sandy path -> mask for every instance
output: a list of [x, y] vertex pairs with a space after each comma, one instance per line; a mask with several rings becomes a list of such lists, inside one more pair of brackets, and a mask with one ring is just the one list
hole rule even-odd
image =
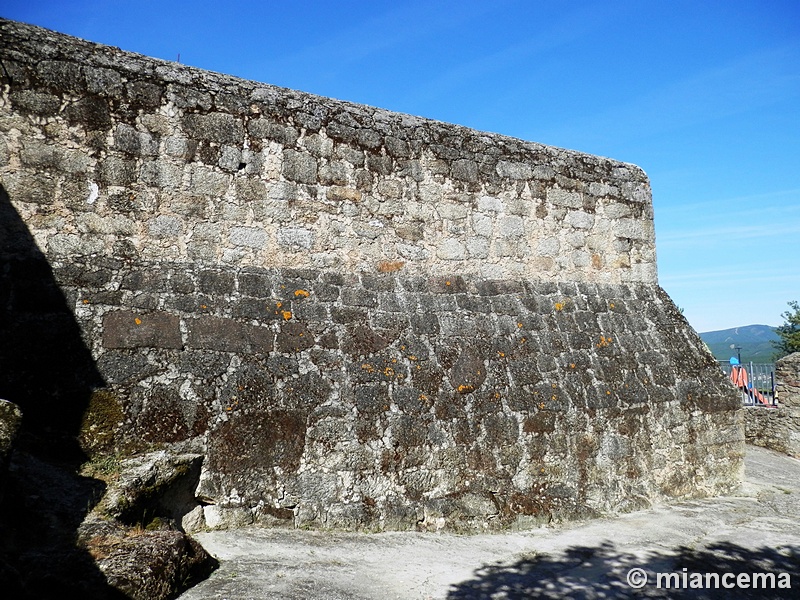
[[[623, 597], [677, 597], [676, 590], [657, 589], [654, 582], [656, 572], [720, 572], [790, 572], [793, 590], [783, 597], [800, 597], [800, 461], [762, 449], [748, 446], [745, 481], [738, 495], [662, 506], [622, 516], [518, 533], [468, 536], [412, 533], [352, 534], [262, 529], [210, 532], [196, 536], [207, 549], [221, 560], [222, 566], [212, 577], [181, 596], [181, 600], [272, 598], [291, 599], [400, 598], [404, 599], [561, 597], [594, 598]], [[779, 590], [719, 590], [709, 597], [780, 597]], [[631, 590], [625, 576], [632, 567], [643, 567], [651, 580], [642, 590]], [[696, 590], [685, 597], [708, 597]]]

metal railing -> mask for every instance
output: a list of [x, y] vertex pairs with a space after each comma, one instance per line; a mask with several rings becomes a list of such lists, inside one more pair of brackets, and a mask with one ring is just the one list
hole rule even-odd
[[[757, 363], [749, 362], [737, 366], [744, 369], [747, 376], [747, 387], [738, 387], [741, 395], [743, 404], [747, 406], [767, 406], [772, 407], [777, 406], [778, 402], [775, 393], [774, 363]], [[718, 361], [723, 372], [730, 379], [734, 366], [727, 361]]]

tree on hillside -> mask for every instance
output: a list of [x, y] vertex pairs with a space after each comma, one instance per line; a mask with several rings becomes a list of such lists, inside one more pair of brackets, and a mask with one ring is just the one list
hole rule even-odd
[[779, 351], [779, 356], [784, 356], [794, 352], [800, 352], [800, 302], [791, 300], [788, 304], [792, 310], [784, 312], [782, 316], [786, 322], [777, 328], [776, 332], [781, 338], [779, 342], [774, 342]]

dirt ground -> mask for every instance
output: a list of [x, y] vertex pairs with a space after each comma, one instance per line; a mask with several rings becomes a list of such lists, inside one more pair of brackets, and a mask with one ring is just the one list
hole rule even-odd
[[[210, 578], [180, 596], [180, 600], [305, 599], [365, 599], [580, 598], [675, 597], [698, 598], [800, 598], [800, 461], [757, 447], [748, 447], [745, 480], [737, 495], [656, 506], [651, 509], [615, 517], [515, 533], [470, 536], [406, 532], [373, 534], [334, 533], [252, 528], [202, 533], [196, 537], [222, 564]], [[737, 587], [724, 589], [741, 573], [758, 573], [775, 573], [774, 589], [763, 589], [771, 580], [762, 579], [758, 589]], [[703, 588], [674, 589], [686, 577], [704, 578], [706, 573], [717, 573], [719, 589], [713, 589], [714, 577], [702, 579]], [[626, 580], [632, 568], [643, 569], [649, 580], [641, 589], [633, 589]], [[666, 577], [658, 588], [658, 573], [677, 573], [669, 590]], [[787, 582], [786, 572], [791, 589], [777, 589]], [[724, 580], [724, 573], [736, 574]]]

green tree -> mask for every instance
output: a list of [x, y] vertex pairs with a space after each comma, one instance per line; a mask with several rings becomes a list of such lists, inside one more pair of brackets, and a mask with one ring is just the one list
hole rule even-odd
[[777, 328], [776, 332], [781, 338], [779, 342], [774, 342], [779, 351], [779, 356], [784, 356], [794, 352], [800, 352], [800, 302], [791, 300], [788, 304], [792, 310], [782, 313], [785, 323]]

